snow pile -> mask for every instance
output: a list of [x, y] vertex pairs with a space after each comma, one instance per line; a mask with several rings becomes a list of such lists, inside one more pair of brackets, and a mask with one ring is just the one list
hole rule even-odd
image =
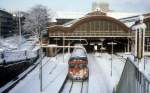
[[28, 59], [37, 57], [39, 54], [39, 50], [38, 52], [39, 48], [36, 48], [32, 50], [18, 50], [8, 51], [4, 51], [3, 53], [5, 62], [8, 63], [16, 61], [19, 61]]
[[[143, 71], [148, 77], [150, 80], [150, 57], [146, 57], [144, 58], [142, 63], [140, 63], [140, 66]], [[144, 66], [145, 64], [145, 68], [144, 70]]]
[[4, 55], [4, 59], [6, 63], [9, 62], [19, 61], [23, 60], [37, 57], [38, 53], [39, 55], [38, 49], [39, 51], [39, 47], [37, 46], [36, 45], [37, 39], [35, 39], [35, 38], [29, 41], [24, 38], [21, 38], [21, 43], [19, 40], [20, 37], [18, 36], [12, 36], [14, 37], [10, 37], [5, 39], [1, 39], [0, 42], [0, 46], [3, 51], [2, 54]]
[[27, 59], [34, 58], [38, 56], [39, 54], [39, 49], [35, 49], [30, 51], [28, 51], [30, 50], [26, 51], [26, 55]]
[[10, 62], [15, 61], [22, 60], [26, 59], [26, 56], [25, 51], [21, 51], [15, 50], [17, 51], [5, 51], [4, 54], [4, 59], [7, 63]]
[[10, 37], [3, 39], [0, 40], [0, 47], [4, 49], [5, 50], [10, 50], [17, 49], [20, 43], [24, 43], [25, 41], [25, 40], [22, 36], [21, 41], [22, 42], [19, 42], [19, 38], [21, 37], [18, 36], [12, 36], [14, 37]]

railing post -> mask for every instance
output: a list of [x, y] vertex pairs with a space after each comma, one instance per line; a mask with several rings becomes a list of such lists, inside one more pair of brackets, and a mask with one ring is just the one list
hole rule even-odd
[[[64, 32], [63, 34], [63, 46], [64, 46], [65, 46], [65, 41]], [[64, 52], [65, 52], [63, 47], [63, 63], [64, 61]]]

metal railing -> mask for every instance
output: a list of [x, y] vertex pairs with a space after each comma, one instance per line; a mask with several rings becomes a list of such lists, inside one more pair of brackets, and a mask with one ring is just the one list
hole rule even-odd
[[136, 64], [134, 63], [128, 58], [126, 61], [124, 69], [122, 73], [122, 75], [118, 84], [116, 88], [116, 91], [114, 92], [119, 93], [150, 93], [150, 81], [143, 72], [141, 72]]

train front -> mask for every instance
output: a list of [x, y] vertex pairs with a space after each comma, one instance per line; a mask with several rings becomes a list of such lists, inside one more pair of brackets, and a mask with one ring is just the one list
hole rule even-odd
[[75, 80], [86, 80], [88, 77], [88, 69], [87, 65], [88, 63], [87, 58], [83, 58], [77, 57], [79, 58], [73, 58], [70, 60], [69, 61], [69, 65], [68, 63], [69, 66], [68, 71], [68, 75], [70, 79]]

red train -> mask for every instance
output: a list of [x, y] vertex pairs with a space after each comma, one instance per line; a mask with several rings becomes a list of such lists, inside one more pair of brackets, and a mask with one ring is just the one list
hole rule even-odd
[[68, 63], [69, 68], [68, 66], [68, 73], [69, 79], [74, 80], [86, 80], [87, 79], [89, 74], [87, 73], [89, 73], [88, 66], [88, 60], [86, 50], [83, 48], [75, 48], [72, 53]]

